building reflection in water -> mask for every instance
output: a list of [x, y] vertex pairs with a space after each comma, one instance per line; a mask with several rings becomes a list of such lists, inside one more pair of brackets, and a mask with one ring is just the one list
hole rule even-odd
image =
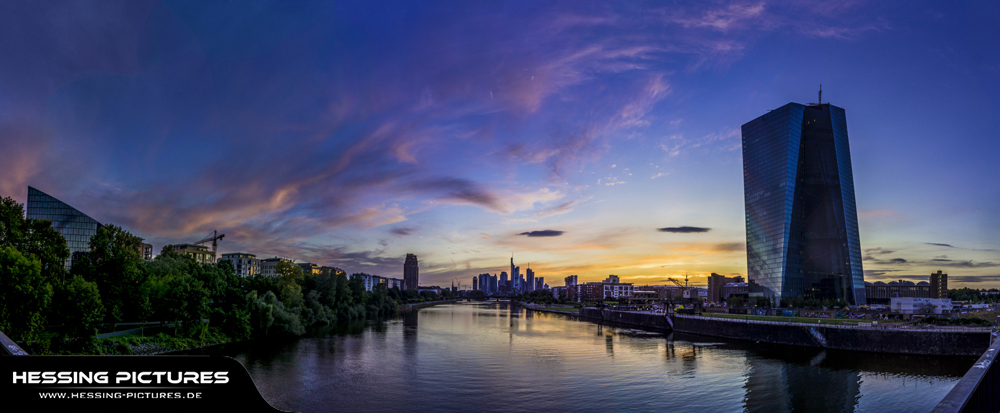
[[772, 357], [776, 354], [769, 354], [765, 357], [755, 355], [748, 358], [749, 367], [745, 386], [745, 410], [749, 412], [852, 412], [856, 410], [861, 393], [861, 377], [857, 370], [824, 368], [820, 366], [826, 357], [826, 350], [804, 349], [784, 353], [784, 357]]

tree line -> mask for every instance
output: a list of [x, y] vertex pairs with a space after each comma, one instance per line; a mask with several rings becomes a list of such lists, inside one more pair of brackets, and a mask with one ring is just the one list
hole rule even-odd
[[167, 247], [152, 261], [143, 260], [140, 253], [142, 239], [114, 225], [103, 225], [89, 241], [89, 252], [75, 257], [68, 272], [64, 264], [70, 253], [65, 240], [52, 226], [50, 221], [24, 218], [23, 206], [5, 196], [0, 201], [0, 330], [35, 354], [64, 351], [64, 347], [92, 343], [100, 326], [116, 323], [158, 321], [172, 323], [174, 335], [194, 338], [221, 333], [233, 341], [257, 338], [299, 336], [309, 327], [368, 317], [378, 317], [394, 314], [400, 304], [439, 299], [436, 293], [394, 289], [378, 283], [370, 292], [365, 289], [363, 272], [348, 276], [342, 269], [327, 267], [319, 274], [304, 272], [300, 266], [284, 261], [277, 264], [275, 277], [240, 277], [229, 260], [221, 260], [216, 264], [204, 265]]

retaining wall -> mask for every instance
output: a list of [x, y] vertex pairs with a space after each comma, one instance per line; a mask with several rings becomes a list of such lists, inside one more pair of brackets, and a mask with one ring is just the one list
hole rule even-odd
[[842, 328], [833, 327], [753, 323], [737, 320], [718, 320], [677, 316], [673, 320], [674, 331], [685, 333], [771, 343], [843, 350], [907, 354], [973, 356], [980, 356], [990, 346], [990, 333], [986, 331], [927, 331], [888, 329], [887, 330]]
[[583, 318], [631, 327], [635, 327], [649, 329], [654, 329], [668, 332], [673, 330], [670, 319], [666, 316], [662, 314], [657, 315], [653, 314], [615, 311], [605, 309], [589, 308], [581, 308], [579, 316]]

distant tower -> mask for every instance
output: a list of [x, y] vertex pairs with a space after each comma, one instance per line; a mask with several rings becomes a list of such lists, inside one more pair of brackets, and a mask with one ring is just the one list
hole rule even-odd
[[403, 284], [404, 290], [417, 290], [419, 281], [418, 268], [418, 260], [416, 254], [407, 254], [404, 265], [404, 280]]
[[515, 271], [515, 267], [513, 261], [513, 252], [512, 255], [510, 263], [510, 274], [512, 282], [512, 290], [510, 291], [514, 291], [518, 290], [519, 286], [517, 280], [517, 274]]
[[533, 291], [536, 289], [535, 286], [535, 278], [533, 270], [527, 267], [526, 272], [526, 286], [525, 290], [528, 291]]

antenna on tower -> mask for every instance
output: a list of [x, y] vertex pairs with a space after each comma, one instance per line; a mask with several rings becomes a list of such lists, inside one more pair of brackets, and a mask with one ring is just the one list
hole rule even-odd
[[820, 84], [818, 99], [818, 104], [821, 105], [822, 103], [822, 84]]

